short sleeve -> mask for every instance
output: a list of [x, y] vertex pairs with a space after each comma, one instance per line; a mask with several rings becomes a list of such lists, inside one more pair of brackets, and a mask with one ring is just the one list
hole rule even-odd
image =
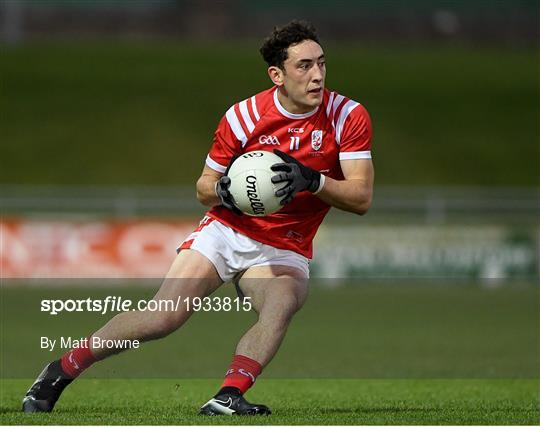
[[206, 165], [220, 173], [225, 173], [226, 169], [229, 164], [232, 157], [236, 154], [240, 154], [240, 144], [233, 132], [225, 116], [223, 116], [214, 134], [213, 143], [206, 159]]
[[371, 159], [371, 149], [372, 127], [371, 120], [367, 111], [361, 104], [355, 104], [344, 120], [340, 134], [338, 134], [338, 139], [340, 146], [339, 160], [360, 159]]

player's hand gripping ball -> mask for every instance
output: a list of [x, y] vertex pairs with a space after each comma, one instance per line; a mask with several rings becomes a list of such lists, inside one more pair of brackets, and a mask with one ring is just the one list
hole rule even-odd
[[280, 202], [281, 205], [285, 205], [292, 201], [296, 194], [303, 191], [308, 191], [314, 193], [319, 190], [321, 179], [321, 173], [306, 166], [293, 157], [275, 148], [274, 153], [283, 161], [270, 167], [278, 174], [272, 177], [272, 182], [277, 185], [285, 184], [281, 189], [276, 190], [276, 196], [284, 198]]
[[271, 166], [284, 161], [273, 153], [264, 151], [252, 151], [239, 156], [231, 165], [227, 173], [230, 180], [230, 184], [228, 189], [236, 207], [246, 214], [253, 216], [265, 216], [273, 213], [281, 209], [280, 198], [274, 194], [284, 185], [273, 184], [272, 177], [276, 174], [271, 170]]

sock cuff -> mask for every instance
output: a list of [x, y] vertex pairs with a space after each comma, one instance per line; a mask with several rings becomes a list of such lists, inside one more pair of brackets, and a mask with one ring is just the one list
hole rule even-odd
[[91, 336], [89, 336], [82, 346], [73, 349], [64, 354], [60, 360], [61, 367], [65, 374], [72, 378], [77, 377], [83, 371], [97, 361], [90, 348], [90, 344]]
[[247, 368], [254, 372], [253, 374], [257, 376], [262, 372], [262, 367], [260, 363], [255, 360], [240, 354], [236, 354], [233, 359], [231, 366], [238, 365], [244, 368]]
[[262, 365], [258, 362], [246, 356], [237, 354], [233, 358], [225, 377], [224, 381], [221, 388], [232, 387], [236, 388], [243, 394], [252, 386], [256, 379], [260, 374], [262, 370]]

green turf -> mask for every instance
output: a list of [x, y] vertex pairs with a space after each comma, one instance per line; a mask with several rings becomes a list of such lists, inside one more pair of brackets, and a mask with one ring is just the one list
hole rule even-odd
[[[216, 124], [228, 106], [270, 86], [264, 65], [257, 52], [258, 43], [229, 44], [218, 46], [178, 44], [111, 44], [78, 43], [34, 44], [3, 48], [1, 57], [3, 110], [0, 183], [114, 185], [161, 185], [193, 184], [202, 168]], [[328, 61], [327, 85], [364, 104], [371, 113], [374, 126], [373, 150], [378, 184], [395, 185], [468, 185], [531, 186], [539, 184], [537, 171], [540, 101], [539, 60], [537, 52], [446, 47], [408, 49], [390, 48], [367, 48], [352, 44], [333, 45], [325, 44]]]
[[525, 424], [534, 425], [540, 423], [539, 381], [491, 380], [261, 380], [248, 396], [272, 406], [274, 412], [272, 416], [251, 418], [223, 417], [219, 418], [201, 417], [196, 414], [198, 407], [210, 397], [218, 384], [218, 380], [81, 380], [69, 387], [53, 414], [23, 415], [20, 411], [20, 400], [30, 380], [9, 380], [2, 384], [2, 424], [9, 424], [199, 424], [320, 424], [324, 425], [337, 424], [355, 425], [372, 424], [475, 424]]
[[[230, 359], [237, 340], [255, 318], [253, 313], [213, 312], [195, 314], [177, 333], [97, 364], [72, 386], [53, 415], [23, 416], [18, 411], [22, 395], [47, 361], [57, 358], [64, 350], [39, 350], [39, 337], [45, 335], [56, 338], [61, 335], [80, 337], [94, 331], [111, 317], [88, 313], [49, 315], [39, 311], [39, 299], [121, 296], [134, 299], [151, 297], [155, 287], [142, 287], [133, 281], [117, 287], [56, 281], [55, 286], [27, 286], [24, 282], [9, 281], [0, 289], [1, 345], [0, 350], [2, 423], [9, 424], [205, 424], [212, 423], [313, 424], [538, 424], [540, 391], [540, 287], [533, 284], [507, 283], [494, 288], [472, 283], [459, 283], [439, 280], [412, 284], [395, 280], [370, 284], [347, 282], [347, 286], [322, 287], [314, 280], [307, 304], [295, 317], [282, 347], [248, 398], [266, 403], [274, 409], [274, 415], [266, 419], [204, 419], [196, 416], [197, 408], [214, 393]], [[218, 295], [233, 295], [232, 287], [226, 286]]]
[[[307, 302], [294, 318], [280, 351], [264, 373], [273, 378], [478, 378], [540, 378], [540, 286], [512, 283], [493, 289], [473, 284], [436, 281], [414, 284], [390, 281], [370, 284], [348, 282], [349, 286], [331, 288], [318, 286], [313, 282]], [[69, 281], [57, 281], [57, 287], [28, 287], [16, 282], [1, 288], [1, 319], [0, 377], [27, 378], [37, 375], [46, 361], [56, 358], [66, 351], [57, 348], [52, 352], [40, 348], [41, 335], [56, 339], [62, 336], [81, 337], [92, 333], [111, 318], [112, 314], [82, 313], [65, 313], [53, 316], [40, 311], [40, 300], [116, 296], [133, 299], [151, 298], [160, 281], [155, 279], [155, 287], [139, 287], [135, 281], [116, 287], [107, 287], [75, 286]], [[124, 353], [92, 368], [92, 376], [106, 378], [215, 378], [222, 375], [238, 340], [255, 319], [254, 313], [234, 312], [198, 312], [180, 329], [166, 339], [145, 344], [138, 350]], [[234, 289], [228, 285], [216, 295], [234, 295]], [[215, 334], [216, 326], [221, 326], [219, 334]], [[164, 360], [163, 355], [172, 355]]]

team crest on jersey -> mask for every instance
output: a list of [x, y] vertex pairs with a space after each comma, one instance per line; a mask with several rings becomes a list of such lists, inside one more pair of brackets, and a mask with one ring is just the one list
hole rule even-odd
[[311, 134], [311, 142], [312, 148], [316, 151], [317, 151], [321, 148], [322, 144], [323, 136], [323, 131], [321, 130], [313, 130]]

